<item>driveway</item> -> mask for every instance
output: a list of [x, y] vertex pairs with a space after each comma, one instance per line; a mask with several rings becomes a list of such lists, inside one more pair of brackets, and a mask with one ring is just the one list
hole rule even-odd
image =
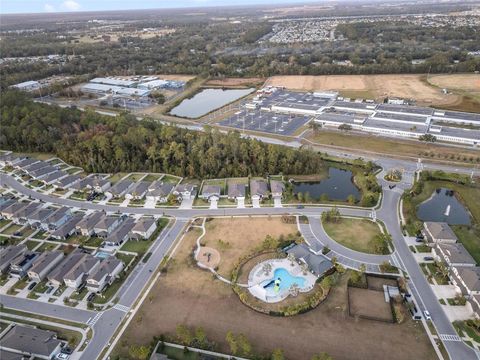
[[281, 198], [279, 197], [274, 197], [274, 207], [276, 208], [280, 208], [282, 207]]
[[260, 208], [260, 200], [257, 198], [252, 198], [252, 204], [253, 208]]
[[237, 201], [237, 208], [241, 208], [241, 209], [245, 208], [245, 199], [243, 198], [238, 198]]
[[472, 319], [474, 316], [474, 312], [469, 302], [467, 302], [465, 306], [458, 306], [442, 305], [444, 311], [450, 321], [453, 322], [459, 320], [465, 320]]
[[454, 285], [431, 285], [432, 289], [434, 293], [439, 299], [441, 298], [445, 299], [449, 298], [453, 298], [457, 296], [459, 294], [456, 289]]
[[193, 201], [193, 200], [191, 197], [190, 199], [184, 198], [181, 203], [179, 208], [182, 209], [192, 209]]
[[210, 201], [210, 207], [208, 208], [213, 209], [217, 209], [218, 207], [218, 199], [214, 198], [211, 198]]

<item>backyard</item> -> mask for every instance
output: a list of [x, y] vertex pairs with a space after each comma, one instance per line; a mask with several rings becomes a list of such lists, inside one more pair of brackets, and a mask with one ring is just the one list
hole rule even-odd
[[[176, 326], [183, 324], [191, 328], [201, 326], [209, 339], [217, 344], [215, 351], [230, 352], [225, 338], [228, 331], [245, 334], [252, 346], [254, 354], [269, 355], [275, 347], [283, 349], [286, 358], [302, 360], [311, 358], [313, 354], [325, 351], [337, 360], [348, 359], [384, 359], [387, 352], [389, 359], [437, 359], [433, 349], [421, 325], [410, 320], [400, 325], [395, 325], [354, 318], [348, 315], [346, 280], [339, 282], [324, 302], [308, 313], [288, 318], [270, 316], [258, 313], [243, 305], [229, 286], [218, 280], [214, 280], [210, 272], [200, 270], [192, 260], [191, 253], [201, 229], [193, 229], [186, 234], [173, 259], [157, 282], [117, 345], [112, 356], [128, 357], [129, 345], [148, 345], [155, 336], [165, 335], [167, 339], [176, 340]], [[214, 244], [219, 238], [229, 242], [232, 248], [222, 251], [224, 258], [230, 263], [245, 250], [234, 250], [235, 246], [254, 246], [256, 239], [260, 240], [271, 231], [281, 234], [279, 227], [290, 233], [291, 227], [275, 219], [240, 218], [236, 219], [217, 219], [207, 225], [211, 236], [205, 240]], [[232, 265], [223, 264], [225, 270]], [[375, 338], [375, 346], [371, 345]]]

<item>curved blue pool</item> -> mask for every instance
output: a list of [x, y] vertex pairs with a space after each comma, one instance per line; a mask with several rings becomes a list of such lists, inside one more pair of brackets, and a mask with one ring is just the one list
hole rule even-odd
[[271, 296], [276, 295], [274, 291], [274, 281], [280, 278], [280, 287], [279, 285], [280, 291], [278, 292], [288, 291], [293, 284], [295, 284], [301, 289], [305, 287], [305, 283], [306, 279], [304, 277], [291, 275], [287, 269], [283, 268], [276, 268], [272, 278], [263, 282], [262, 285], [267, 291], [267, 294]]

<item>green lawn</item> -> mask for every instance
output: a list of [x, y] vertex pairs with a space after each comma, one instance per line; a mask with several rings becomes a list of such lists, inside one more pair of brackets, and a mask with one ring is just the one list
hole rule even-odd
[[103, 243], [104, 239], [97, 237], [91, 237], [83, 244], [86, 246], [94, 247], [98, 247]]
[[378, 253], [373, 245], [374, 237], [381, 234], [379, 226], [375, 223], [369, 220], [361, 219], [342, 218], [339, 222], [335, 223], [331, 222], [322, 222], [324, 228], [326, 232], [331, 238], [344, 246], [356, 251], [373, 254]]
[[471, 325], [472, 321], [455, 321], [453, 324], [460, 336], [467, 335], [473, 339], [478, 343], [480, 343], [480, 332], [472, 326]]
[[69, 237], [68, 237], [67, 241], [69, 244], [73, 244], [80, 245], [84, 243], [88, 240], [88, 237], [86, 236], [76, 234]]
[[13, 233], [18, 232], [22, 227], [22, 226], [14, 224], [12, 224], [4, 230], [3, 233], [7, 235], [13, 235]]
[[0, 222], [0, 228], [2, 228], [8, 224], [12, 223], [11, 222], [10, 220], [5, 219], [1, 219]]
[[36, 248], [40, 243], [40, 242], [32, 240], [29, 240], [24, 243], [30, 251], [31, 250], [32, 250]]
[[148, 174], [143, 180], [143, 181], [152, 182], [157, 180], [163, 175], [159, 174]]
[[475, 260], [480, 265], [480, 229], [470, 226], [454, 225], [452, 227], [459, 240], [465, 247], [470, 254]]
[[120, 173], [113, 174], [113, 175], [106, 180], [110, 181], [112, 184], [112, 185], [117, 182], [121, 179], [127, 175], [127, 173], [120, 172]]
[[45, 242], [36, 250], [41, 252], [54, 250], [58, 245], [58, 244], [51, 243], [47, 242]]
[[120, 249], [120, 251], [132, 252], [136, 252], [140, 255], [142, 255], [147, 252], [149, 248], [152, 244], [153, 242], [149, 240], [128, 240]]
[[76, 300], [79, 301], [84, 299], [88, 292], [88, 290], [86, 287], [82, 287], [84, 288], [79, 292], [76, 291], [72, 293], [70, 297], [72, 300]]
[[426, 252], [430, 253], [432, 250], [432, 248], [426, 245], [417, 245], [416, 248], [417, 251], [420, 252]]
[[134, 182], [138, 182], [141, 178], [145, 176], [145, 173], [134, 173], [136, 174], [131, 174], [127, 179], [132, 181]]
[[11, 245], [16, 245], [21, 242], [22, 239], [16, 238], [12, 238], [0, 235], [0, 245], [4, 246]]
[[448, 285], [449, 283], [449, 279], [442, 274], [435, 263], [426, 263], [426, 267], [430, 270], [430, 272], [433, 276], [438, 285]]
[[36, 285], [32, 290], [34, 292], [41, 293], [45, 293], [47, 291], [48, 287], [47, 285], [48, 281], [45, 279]]
[[172, 175], [168, 175], [166, 174], [161, 180], [166, 183], [168, 183], [177, 184], [180, 180], [181, 178]]

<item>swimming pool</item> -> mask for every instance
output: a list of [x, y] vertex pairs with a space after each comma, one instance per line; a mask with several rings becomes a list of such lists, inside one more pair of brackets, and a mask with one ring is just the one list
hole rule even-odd
[[[295, 276], [291, 275], [287, 269], [283, 268], [276, 268], [272, 278], [264, 281], [261, 285], [266, 291], [268, 296], [275, 296], [279, 293], [282, 293], [289, 290], [294, 283], [301, 289], [305, 287], [305, 277]], [[275, 285], [275, 280], [280, 279], [279, 287], [279, 291], [277, 293], [274, 289]]]
[[105, 259], [109, 257], [110, 255], [111, 257], [111, 254], [106, 252], [98, 251], [100, 252], [97, 252], [94, 256], [101, 259]]

